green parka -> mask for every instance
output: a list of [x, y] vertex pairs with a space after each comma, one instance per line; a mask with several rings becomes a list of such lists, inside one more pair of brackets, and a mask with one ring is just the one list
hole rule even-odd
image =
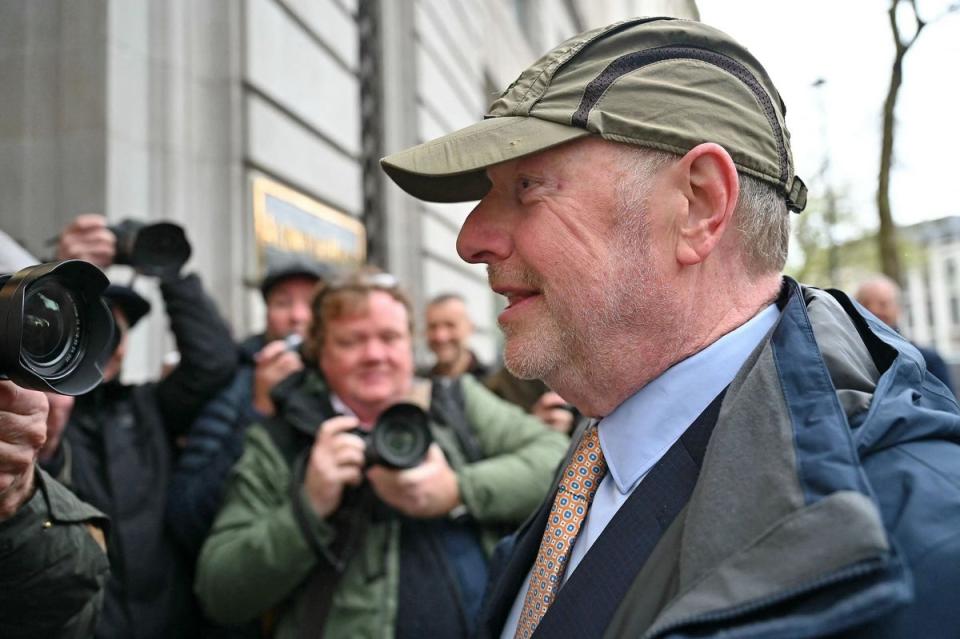
[[103, 514], [80, 500], [38, 467], [35, 477], [37, 491], [11, 518], [0, 522], [0, 636], [5, 639], [32, 638], [82, 639], [92, 636], [102, 607], [104, 587], [109, 571], [107, 556], [102, 543], [108, 520]]
[[[308, 603], [303, 586], [320, 561], [312, 547], [330, 548], [336, 532], [329, 522], [313, 516], [301, 486], [291, 488], [293, 471], [271, 436], [262, 425], [249, 429], [244, 455], [234, 468], [223, 507], [200, 554], [195, 587], [207, 614], [218, 623], [231, 624], [246, 622], [270, 611], [275, 616], [274, 637], [281, 639], [297, 638], [301, 609]], [[469, 513], [481, 527], [483, 546], [489, 555], [504, 526], [516, 526], [534, 510], [547, 492], [556, 468], [568, 444], [567, 438], [546, 429], [540, 421], [494, 395], [468, 374], [462, 378], [465, 414], [485, 458], [469, 464], [450, 428], [431, 424], [434, 436], [457, 475], [461, 497]], [[346, 566], [334, 595], [323, 633], [324, 637], [393, 637], [397, 608], [397, 591], [399, 580], [399, 521], [390, 519], [368, 525], [362, 543]], [[297, 522], [292, 494], [303, 501], [301, 511], [308, 514], [312, 541]]]

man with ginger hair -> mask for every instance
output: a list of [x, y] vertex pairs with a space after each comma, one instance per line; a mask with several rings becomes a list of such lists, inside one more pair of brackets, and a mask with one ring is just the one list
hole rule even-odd
[[429, 426], [433, 442], [417, 465], [402, 470], [371, 462], [361, 432], [369, 434], [385, 409], [404, 400], [425, 405], [430, 393], [413, 376], [412, 305], [391, 274], [365, 269], [320, 288], [312, 304], [313, 320], [307, 341], [309, 365], [285, 395], [276, 397], [276, 416], [248, 431], [244, 453], [229, 479], [224, 504], [200, 555], [196, 589], [209, 616], [222, 624], [244, 623], [272, 611], [272, 637], [464, 637], [475, 627], [490, 553], [502, 533], [517, 526], [541, 500], [567, 444], [564, 438], [543, 428], [535, 419], [493, 395], [469, 375], [462, 380], [466, 430], [430, 410]]

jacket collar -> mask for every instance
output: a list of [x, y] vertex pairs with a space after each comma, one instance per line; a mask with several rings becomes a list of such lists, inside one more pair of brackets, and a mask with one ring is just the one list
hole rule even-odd
[[[885, 613], [913, 596], [909, 577], [890, 541], [861, 467], [846, 411], [858, 417], [869, 407], [881, 369], [895, 361], [897, 350], [870, 343], [884, 357], [879, 361], [860, 337], [861, 327], [834, 297], [821, 291], [806, 289], [787, 279], [780, 321], [747, 361], [727, 391], [698, 482], [684, 513], [677, 517], [638, 576], [607, 631], [607, 635], [684, 636], [683, 629], [708, 622], [720, 624], [737, 637], [736, 626], [749, 620], [753, 633], [764, 623], [770, 626], [769, 636], [804, 634], [797, 629], [814, 623], [819, 632], [839, 631]], [[841, 345], [846, 349], [825, 359], [817, 342]], [[803, 597], [806, 603], [793, 614], [785, 603]], [[763, 611], [779, 605], [777, 613], [763, 620]], [[854, 393], [843, 402], [839, 391]], [[672, 593], [668, 602], [661, 598], [664, 591]], [[854, 387], [837, 389], [835, 381]]]

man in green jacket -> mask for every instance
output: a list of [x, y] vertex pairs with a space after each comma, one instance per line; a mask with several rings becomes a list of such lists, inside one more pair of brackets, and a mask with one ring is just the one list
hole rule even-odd
[[400, 401], [429, 397], [413, 376], [411, 305], [390, 274], [363, 270], [318, 292], [313, 304], [314, 321], [308, 346], [317, 364], [300, 377], [279, 405], [277, 418], [249, 431], [244, 455], [234, 470], [225, 501], [199, 559], [196, 589], [210, 617], [222, 623], [241, 623], [257, 617], [270, 619], [272, 636], [381, 637], [465, 637], [474, 624], [486, 575], [486, 561], [498, 536], [522, 522], [545, 494], [567, 441], [518, 409], [496, 398], [471, 376], [462, 377], [463, 403], [459, 417], [447, 402], [443, 417], [432, 411], [430, 427], [434, 440], [420, 465], [402, 471], [365, 463], [365, 440], [355, 430], [369, 431], [385, 409]]
[[48, 435], [48, 398], [41, 392], [21, 388], [9, 381], [0, 381], [0, 637], [7, 639], [34, 637], [78, 638], [92, 636], [102, 604], [104, 586], [109, 570], [105, 548], [106, 516], [79, 499], [37, 467], [35, 460]]

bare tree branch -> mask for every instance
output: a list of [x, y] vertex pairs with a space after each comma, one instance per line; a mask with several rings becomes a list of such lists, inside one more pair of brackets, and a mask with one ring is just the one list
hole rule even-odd
[[[879, 224], [877, 238], [882, 270], [889, 277], [902, 283], [902, 276], [896, 237], [896, 229], [893, 219], [889, 197], [891, 170], [893, 159], [896, 120], [895, 115], [896, 105], [903, 78], [903, 60], [926, 26], [939, 20], [950, 13], [960, 11], [960, 0], [954, 2], [943, 12], [928, 22], [923, 20], [919, 13], [916, 0], [891, 0], [888, 15], [895, 48], [895, 55], [891, 70], [890, 81], [883, 108], [883, 116], [880, 167], [878, 178], [877, 205]], [[897, 14], [898, 8], [903, 1], [908, 3], [916, 23], [916, 30], [910, 38], [905, 40], [902, 36]]]

